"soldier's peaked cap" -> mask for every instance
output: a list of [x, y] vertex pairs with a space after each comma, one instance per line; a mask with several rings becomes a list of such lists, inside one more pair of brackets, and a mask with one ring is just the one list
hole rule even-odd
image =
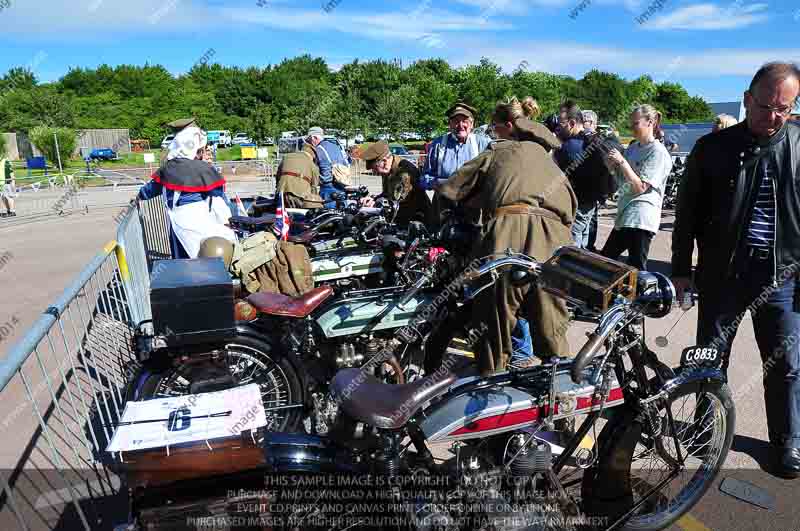
[[372, 144], [363, 152], [362, 157], [365, 161], [367, 168], [370, 169], [373, 163], [389, 154], [390, 152], [389, 144], [385, 141], [380, 141]]
[[190, 118], [186, 118], [180, 119], [170, 122], [164, 125], [173, 129], [179, 130], [189, 126], [196, 123], [196, 118], [192, 117]]

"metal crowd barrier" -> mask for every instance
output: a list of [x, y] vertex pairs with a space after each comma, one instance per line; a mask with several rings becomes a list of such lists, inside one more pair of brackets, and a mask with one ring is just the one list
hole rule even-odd
[[[171, 258], [168, 227], [164, 203], [159, 197], [146, 201], [135, 200], [120, 217], [116, 240], [109, 243], [91, 261], [0, 362], [0, 423], [3, 427], [0, 474], [0, 530], [111, 529], [114, 523], [125, 521], [127, 516], [127, 496], [122, 480], [115, 474], [115, 458], [105, 452], [125, 405], [128, 381], [137, 368], [133, 339], [136, 327], [152, 317], [149, 301], [150, 273], [156, 260]], [[360, 184], [360, 171], [356, 171], [356, 184]]]
[[0, 363], [0, 423], [3, 427], [0, 475], [0, 530], [107, 529], [127, 519], [127, 496], [120, 478], [114, 473], [116, 460], [104, 451], [113, 436], [115, 425], [124, 409], [128, 381], [137, 367], [133, 344], [134, 327], [151, 317], [149, 302], [149, 273], [154, 261], [171, 257], [163, 201], [157, 199], [133, 203], [121, 217], [116, 240], [105, 246], [64, 291], [59, 299], [45, 310], [31, 328]]
[[0, 363], [0, 401], [4, 415], [0, 422], [3, 426], [2, 466], [0, 473], [0, 529], [110, 529], [109, 514], [124, 522], [127, 504], [120, 480], [114, 473], [114, 461], [104, 451], [113, 434], [115, 424], [123, 411], [129, 372], [135, 368], [130, 291], [126, 286], [130, 281], [122, 247], [112, 241], [92, 260], [54, 303], [45, 310], [31, 328]]

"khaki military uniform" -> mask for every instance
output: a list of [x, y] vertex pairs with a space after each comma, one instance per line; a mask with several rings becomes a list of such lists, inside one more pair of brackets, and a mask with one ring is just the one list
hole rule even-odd
[[393, 155], [390, 173], [382, 178], [382, 184], [383, 196], [388, 199], [399, 202], [399, 209], [394, 221], [398, 225], [405, 226], [412, 221], [420, 221], [428, 225], [432, 222], [432, 215], [431, 202], [426, 193], [418, 187], [419, 171], [414, 164], [398, 156]]
[[323, 201], [319, 194], [320, 180], [319, 168], [315, 160], [312, 148], [307, 144], [301, 151], [288, 154], [282, 160], [277, 173], [277, 192], [284, 192], [285, 208], [322, 208]]
[[[543, 146], [533, 141], [509, 141], [501, 140], [492, 145], [480, 155], [467, 163], [447, 180], [439, 189], [440, 194], [449, 199], [479, 206], [484, 223], [484, 235], [473, 251], [473, 257], [482, 257], [511, 249], [528, 255], [539, 261], [547, 261], [558, 247], [572, 243], [570, 229], [577, 206], [577, 199], [569, 183]], [[529, 284], [517, 288], [510, 283], [509, 274], [504, 274], [494, 286], [481, 292], [473, 303], [481, 311], [473, 313], [473, 328], [481, 329], [483, 324], [488, 326], [487, 333], [478, 341], [477, 348], [479, 368], [483, 374], [504, 370], [512, 351], [511, 336], [517, 320], [516, 313], [524, 304], [523, 313], [531, 324], [534, 351], [540, 355], [569, 355], [569, 346], [566, 340], [568, 317], [565, 302]]]

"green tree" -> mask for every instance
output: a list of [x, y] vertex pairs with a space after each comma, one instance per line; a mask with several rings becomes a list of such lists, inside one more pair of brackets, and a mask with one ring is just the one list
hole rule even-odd
[[560, 83], [558, 76], [542, 72], [529, 72], [518, 68], [513, 74], [510, 79], [511, 90], [512, 94], [521, 99], [531, 95], [538, 103], [542, 112], [542, 117], [546, 116], [556, 111], [561, 102]]
[[365, 109], [373, 109], [392, 92], [400, 88], [402, 84], [402, 72], [397, 64], [380, 60], [361, 63], [358, 60], [343, 66], [336, 75], [337, 82], [357, 92], [361, 96]]
[[0, 81], [0, 91], [5, 91], [14, 89], [25, 90], [31, 90], [38, 84], [36, 77], [30, 69], [21, 67], [16, 67], [9, 70], [5, 76]]
[[38, 125], [59, 126], [72, 127], [75, 122], [74, 112], [70, 98], [57, 92], [53, 86], [37, 86], [30, 89], [13, 89], [0, 95], [0, 123], [4, 123], [4, 128], [11, 131], [27, 130]]
[[685, 120], [691, 122], [697, 122], [710, 121], [714, 119], [713, 111], [709, 104], [699, 96], [691, 96], [686, 111]]
[[691, 104], [691, 98], [685, 89], [677, 83], [665, 82], [658, 85], [654, 100], [654, 104], [663, 112], [665, 120], [676, 121], [684, 121], [690, 118], [689, 108]]
[[626, 82], [616, 74], [607, 73], [594, 69], [587, 73], [578, 83], [578, 94], [579, 102], [583, 108], [595, 110], [599, 116], [614, 117], [621, 115], [625, 111], [628, 89]]
[[43, 126], [37, 126], [30, 130], [29, 135], [32, 142], [45, 156], [51, 163], [56, 164], [59, 159], [65, 164], [70, 158], [76, 147], [76, 133], [73, 129], [66, 128]]
[[255, 142], [263, 144], [269, 136], [274, 139], [280, 137], [280, 123], [274, 113], [270, 105], [262, 103], [256, 105], [249, 116], [249, 126], [247, 130], [248, 134]]
[[414, 131], [427, 138], [433, 137], [434, 133], [442, 130], [446, 125], [446, 119], [445, 114], [448, 108], [452, 105], [456, 98], [455, 90], [443, 80], [431, 75], [426, 75], [418, 78], [415, 85], [418, 96], [415, 101], [415, 110], [413, 124], [409, 130]]
[[417, 98], [416, 90], [412, 87], [407, 85], [385, 95], [375, 108], [374, 119], [375, 124], [383, 131], [388, 132], [394, 138], [399, 138], [401, 133], [413, 130], [416, 114], [415, 110]]
[[479, 64], [466, 66], [455, 74], [456, 80], [456, 88], [459, 99], [475, 107], [478, 113], [476, 120], [476, 125], [484, 123], [489, 119], [498, 101], [503, 101], [511, 96], [511, 85], [508, 77], [503, 75], [500, 66], [483, 57]]

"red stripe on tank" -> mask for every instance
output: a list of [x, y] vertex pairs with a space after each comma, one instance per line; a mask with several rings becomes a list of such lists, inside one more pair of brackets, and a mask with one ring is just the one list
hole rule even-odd
[[[449, 436], [456, 436], [498, 429], [538, 420], [540, 417], [548, 414], [549, 407], [546, 406], [495, 415], [467, 423], [466, 425], [450, 433]], [[556, 407], [556, 414], [558, 411], [558, 407]]]
[[[579, 410], [583, 409], [587, 409], [593, 406], [600, 404], [600, 399], [596, 397], [585, 397], [583, 398], [578, 398], [577, 400], [576, 409]], [[622, 388], [615, 388], [610, 390], [607, 402], [617, 401], [618, 400], [623, 399], [624, 395], [623, 394]]]

